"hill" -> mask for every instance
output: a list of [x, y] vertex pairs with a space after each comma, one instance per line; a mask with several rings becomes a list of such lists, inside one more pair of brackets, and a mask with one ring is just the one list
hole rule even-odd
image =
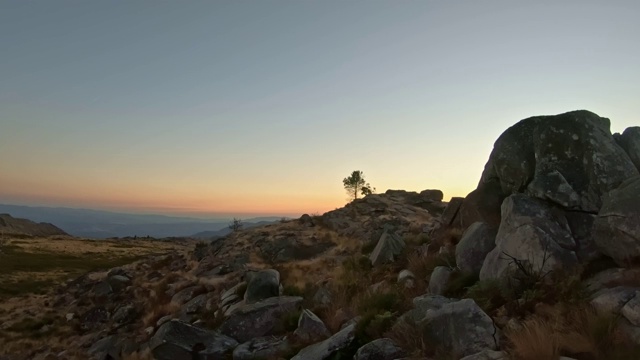
[[64, 236], [69, 235], [61, 229], [50, 223], [37, 223], [30, 220], [19, 218], [15, 218], [8, 214], [0, 214], [0, 237], [14, 237], [21, 236], [35, 237]]
[[477, 188], [465, 197], [443, 202], [440, 190], [413, 192], [394, 190], [366, 196], [320, 216], [310, 216], [239, 230], [207, 243], [185, 244], [190, 248], [150, 257], [107, 271], [92, 271], [40, 295], [9, 298], [0, 308], [0, 354], [11, 359], [223, 359], [362, 360], [385, 359], [640, 359], [640, 168], [640, 128], [631, 128], [620, 134], [611, 134], [608, 120], [585, 110], [550, 116], [538, 116], [521, 120], [502, 134], [495, 143]]
[[[10, 213], [16, 216], [30, 219], [40, 222], [54, 223], [66, 232], [74, 236], [81, 237], [99, 239], [133, 236], [144, 237], [148, 236], [156, 238], [175, 237], [184, 237], [204, 231], [216, 231], [225, 229], [229, 224], [230, 219], [224, 218], [204, 219], [188, 217], [183, 217], [149, 214], [132, 214], [98, 210], [55, 207], [37, 207], [16, 205], [0, 204], [0, 212]], [[281, 217], [259, 218], [242, 220], [248, 223], [277, 220]]]

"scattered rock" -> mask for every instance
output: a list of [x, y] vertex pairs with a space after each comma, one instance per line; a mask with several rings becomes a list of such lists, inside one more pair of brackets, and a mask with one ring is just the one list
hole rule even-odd
[[81, 328], [84, 330], [94, 330], [99, 328], [103, 326], [109, 319], [110, 315], [108, 311], [102, 306], [98, 306], [91, 309], [86, 312], [82, 316], [80, 320]]
[[280, 354], [288, 352], [290, 348], [290, 345], [286, 337], [260, 337], [253, 339], [238, 346], [233, 352], [233, 360], [254, 360], [275, 358]]
[[307, 227], [312, 227], [315, 225], [313, 219], [310, 215], [306, 214], [304, 214], [299, 218], [299, 222], [303, 225]]
[[244, 294], [244, 299], [247, 304], [250, 304], [271, 297], [279, 296], [280, 275], [278, 271], [273, 269], [269, 269], [252, 273], [248, 273], [247, 276], [248, 282], [246, 290]]
[[217, 359], [221, 358], [232, 351], [238, 345], [237, 341], [227, 336], [217, 333], [199, 328], [177, 320], [172, 320], [162, 325], [153, 337], [149, 340], [149, 347], [152, 351], [153, 355], [156, 360], [165, 360], [188, 359], [196, 358], [205, 359]]
[[283, 296], [281, 297], [271, 297], [253, 304], [246, 304], [239, 307], [225, 320], [221, 326], [220, 331], [224, 334], [236, 339], [242, 343], [254, 338], [271, 335], [278, 335], [282, 317], [291, 313], [301, 311], [302, 297], [297, 297]]
[[384, 231], [377, 244], [370, 256], [371, 265], [376, 266], [388, 262], [393, 262], [397, 256], [401, 254], [405, 247], [405, 243], [399, 236], [388, 231]]
[[354, 338], [356, 325], [353, 324], [346, 327], [327, 339], [319, 343], [314, 344], [302, 349], [298, 354], [294, 356], [291, 360], [323, 360], [328, 358], [334, 353], [349, 346]]
[[394, 360], [406, 356], [405, 351], [395, 344], [392, 339], [385, 338], [381, 338], [366, 344], [359, 348], [353, 360]]
[[184, 304], [194, 298], [195, 294], [202, 288], [199, 286], [189, 286], [179, 291], [172, 296], [171, 302], [181, 305]]
[[311, 310], [304, 309], [300, 315], [298, 322], [298, 328], [295, 330], [294, 335], [303, 341], [308, 342], [314, 342], [323, 340], [331, 336], [331, 334], [321, 319], [317, 317]]
[[330, 305], [332, 300], [332, 297], [331, 293], [327, 287], [323, 286], [321, 286], [316, 292], [313, 297], [313, 300], [314, 304], [325, 307]]
[[398, 274], [397, 281], [398, 284], [402, 284], [407, 288], [413, 288], [415, 285], [415, 276], [410, 270], [404, 269]]
[[429, 293], [433, 295], [442, 295], [446, 289], [451, 275], [452, 271], [449, 267], [443, 266], [437, 266], [433, 271], [430, 278], [429, 283]]
[[437, 189], [428, 189], [421, 191], [419, 194], [423, 197], [428, 199], [432, 201], [438, 202], [442, 201], [443, 197], [444, 196], [442, 191]]

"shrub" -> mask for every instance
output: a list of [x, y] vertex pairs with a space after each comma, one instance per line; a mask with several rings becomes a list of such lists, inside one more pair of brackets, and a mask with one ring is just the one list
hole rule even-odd
[[478, 305], [481, 308], [486, 312], [490, 314], [500, 307], [507, 303], [508, 299], [505, 295], [504, 290], [499, 281], [495, 280], [483, 280], [485, 281], [480, 281], [469, 287], [464, 297], [473, 299]]
[[473, 286], [478, 280], [478, 275], [472, 273], [468, 273], [456, 271], [451, 274], [444, 293], [446, 297], [458, 298], [463, 296], [471, 286]]

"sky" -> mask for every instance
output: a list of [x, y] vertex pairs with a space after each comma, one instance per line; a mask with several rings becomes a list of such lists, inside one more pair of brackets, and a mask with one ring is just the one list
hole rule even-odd
[[360, 169], [376, 191], [442, 189], [446, 198], [464, 196], [475, 188], [497, 137], [508, 127], [526, 117], [586, 109], [611, 119], [613, 133], [640, 124], [640, 2], [634, 1], [282, 1], [278, 0], [250, 1], [16, 1], [0, 0], [0, 203], [79, 207], [174, 214], [289, 215], [320, 213], [345, 205], [347, 198], [341, 179]]

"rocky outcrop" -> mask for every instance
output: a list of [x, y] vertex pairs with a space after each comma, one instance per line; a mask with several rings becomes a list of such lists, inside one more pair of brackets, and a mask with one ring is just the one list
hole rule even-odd
[[602, 204], [602, 196], [616, 188], [624, 181], [634, 175], [638, 175], [638, 171], [623, 149], [616, 143], [610, 131], [610, 121], [591, 112], [580, 110], [553, 116], [538, 116], [523, 120], [506, 130], [498, 139], [483, 172], [479, 187], [497, 181], [504, 196], [519, 193], [525, 193], [532, 197], [550, 201], [564, 208], [596, 213]]
[[411, 230], [413, 225], [430, 223], [432, 218], [439, 215], [447, 204], [435, 199], [441, 198], [441, 192], [437, 190], [426, 190], [420, 193], [398, 190], [389, 190], [383, 194], [372, 194], [353, 201], [344, 207], [323, 214], [321, 220], [322, 224], [341, 235], [357, 239], [365, 243], [377, 241], [384, 231], [384, 227], [389, 224], [393, 226], [396, 233], [402, 235]]
[[614, 259], [619, 265], [625, 265], [631, 260], [640, 259], [640, 177], [635, 177], [626, 181], [618, 188], [612, 191], [605, 197], [603, 205], [595, 221], [594, 228], [594, 240], [600, 251]]

